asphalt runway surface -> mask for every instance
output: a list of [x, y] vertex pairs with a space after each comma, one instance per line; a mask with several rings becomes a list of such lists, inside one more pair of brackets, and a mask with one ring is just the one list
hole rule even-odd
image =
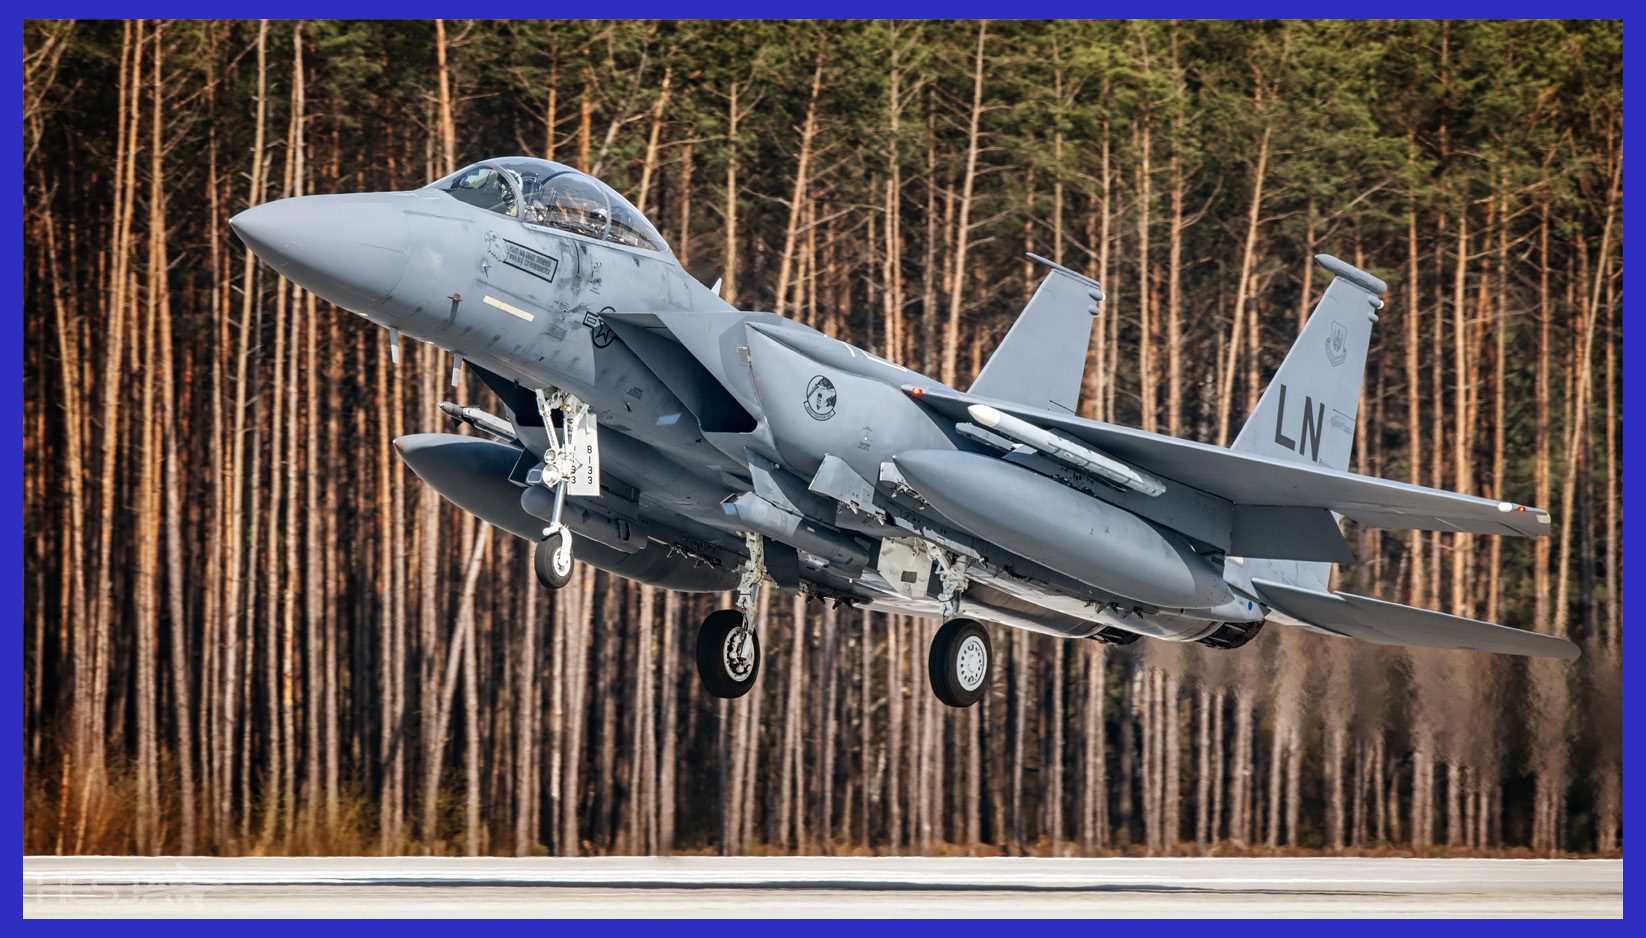
[[996, 859], [808, 857], [796, 858], [223, 858], [25, 857], [23, 890], [25, 917], [1245, 917], [1614, 917], [1622, 915], [1621, 860], [1533, 860], [1308, 858]]

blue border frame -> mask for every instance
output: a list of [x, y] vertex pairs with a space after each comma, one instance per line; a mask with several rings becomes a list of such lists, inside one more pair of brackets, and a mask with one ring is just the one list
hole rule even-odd
[[[1235, 4], [1180, 0], [1146, 7], [1151, 17], [1214, 18], [1246, 17], [1525, 18], [1600, 18], [1624, 20], [1624, 100], [1641, 97], [1639, 43], [1621, 2], [1570, 2], [1557, 6], [1524, 2], [1387, 2], [1353, 9], [1289, 0]], [[13, 533], [4, 539], [3, 586], [17, 603], [3, 612], [5, 641], [0, 673], [22, 673], [23, 570], [22, 489], [22, 341], [15, 341], [2, 350], [9, 378], [0, 397], [1, 430], [16, 441], [2, 465], [9, 496], [0, 501], [1, 520]], [[968, 0], [837, 0], [812, 10], [784, 5], [782, 14], [823, 18], [918, 17], [1084, 17], [1126, 14], [1126, 8], [1073, 0], [1044, 0], [1006, 5]], [[250, 5], [278, 18], [421, 18], [452, 14], [454, 5], [426, 0], [293, 0]], [[58, 6], [24, 4], [20, 21], [32, 9], [40, 18], [221, 17], [223, 5], [192, 0], [127, 3], [71, 0]], [[1641, 780], [1638, 774], [1641, 696], [1626, 690], [1646, 673], [1641, 654], [1624, 649], [1624, 842], [1632, 842], [1640, 831]], [[0, 756], [11, 784], [0, 826], [20, 850], [11, 865], [15, 884], [22, 880], [22, 704], [19, 684], [4, 702], [6, 720], [19, 734]], [[733, 18], [770, 16], [773, 6], [752, 1], [628, 0], [619, 9], [628, 18]], [[1401, 923], [1404, 929], [1502, 935], [1540, 934], [1552, 926], [1530, 921], [1422, 920]], [[1639, 558], [1646, 544], [1641, 527], [1626, 516], [1623, 526], [1624, 623], [1639, 600], [1633, 588], [1646, 568]], [[22, 331], [22, 207], [19, 187], [14, 187], [12, 222], [3, 235], [14, 276], [14, 305], [2, 312]], [[446, 932], [455, 922], [369, 920], [360, 924], [320, 921], [311, 926], [321, 932], [389, 928], [400, 934]], [[1312, 934], [1319, 926], [1310, 920], [1248, 920], [1216, 926], [1221, 934]], [[1624, 230], [1643, 213], [1638, 200], [1627, 199], [1634, 178], [1627, 155], [1639, 145], [1639, 110], [1625, 107]], [[1624, 501], [1634, 502], [1641, 486], [1639, 432], [1626, 420], [1622, 436]], [[138, 934], [209, 933], [221, 927], [211, 919], [191, 922], [153, 921], [121, 926]], [[29, 931], [101, 934], [107, 926], [85, 922], [22, 920], [20, 893], [17, 918]], [[1624, 367], [1623, 409], [1638, 412], [1646, 377]], [[1337, 935], [1385, 935], [1388, 926], [1382, 922], [1347, 921], [1331, 925]], [[21, 77], [14, 70], [4, 108], [13, 129], [21, 126]], [[951, 924], [879, 921], [863, 924], [888, 932], [953, 930]], [[1034, 922], [1037, 935], [1087, 935], [1084, 921]], [[1199, 936], [1203, 927], [1180, 919], [1149, 923], [1150, 932]], [[722, 930], [717, 921], [670, 921], [671, 931], [708, 936]], [[21, 136], [4, 153], [7, 178], [19, 180], [23, 169]], [[649, 921], [602, 923], [602, 932], [640, 935], [652, 930]], [[234, 926], [255, 933], [273, 934], [287, 926], [277, 921], [249, 921]], [[4, 41], [14, 64], [22, 61], [22, 22]], [[1640, 884], [1624, 865], [1624, 922]], [[832, 922], [785, 924], [788, 934], [834, 930]], [[538, 922], [487, 922], [487, 930], [542, 928]], [[1625, 237], [1624, 268], [1630, 270], [1641, 251]], [[1621, 351], [1626, 364], [1637, 346], [1626, 327]], [[1629, 324], [1630, 277], [1623, 283], [1624, 323]], [[1623, 922], [1593, 922], [1584, 926], [1616, 932]], [[242, 16], [252, 11], [238, 4], [232, 11]], [[586, 6], [579, 12], [600, 13], [599, 6]]]

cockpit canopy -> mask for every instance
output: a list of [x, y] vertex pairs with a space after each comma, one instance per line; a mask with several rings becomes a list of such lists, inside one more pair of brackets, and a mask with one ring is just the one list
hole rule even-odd
[[623, 197], [601, 181], [560, 163], [527, 157], [509, 157], [481, 162], [431, 184], [458, 200], [494, 212], [585, 237], [647, 251], [669, 254], [669, 248], [654, 227]]

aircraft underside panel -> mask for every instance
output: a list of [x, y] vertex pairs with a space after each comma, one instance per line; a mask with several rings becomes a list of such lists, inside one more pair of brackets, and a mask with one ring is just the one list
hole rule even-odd
[[624, 553], [594, 541], [580, 537], [576, 539], [577, 558], [609, 573], [656, 587], [683, 592], [722, 592], [734, 588], [738, 577], [735, 569], [705, 564], [699, 560], [672, 552], [667, 545], [649, 543], [640, 552]]

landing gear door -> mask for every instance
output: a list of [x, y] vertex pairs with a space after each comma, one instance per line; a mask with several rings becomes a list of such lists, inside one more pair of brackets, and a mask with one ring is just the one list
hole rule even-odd
[[569, 448], [576, 456], [576, 469], [568, 481], [567, 494], [574, 496], [589, 496], [598, 497], [600, 493], [600, 464], [597, 417], [592, 413], [586, 413], [581, 420], [574, 421], [570, 435]]
[[923, 541], [917, 538], [884, 538], [881, 543], [876, 566], [878, 571], [897, 592], [910, 599], [926, 599], [933, 562]]

